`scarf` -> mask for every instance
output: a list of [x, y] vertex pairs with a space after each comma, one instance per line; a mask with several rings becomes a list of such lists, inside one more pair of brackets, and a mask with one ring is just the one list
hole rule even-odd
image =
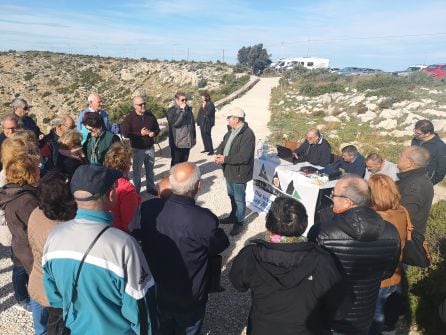
[[305, 242], [307, 241], [306, 237], [302, 236], [284, 236], [267, 231], [265, 235], [265, 239], [267, 242], [276, 243], [294, 243]]

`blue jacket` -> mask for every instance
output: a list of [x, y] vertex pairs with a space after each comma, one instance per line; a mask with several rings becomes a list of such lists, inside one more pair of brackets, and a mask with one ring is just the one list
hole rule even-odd
[[[145, 295], [154, 282], [145, 259], [136, 241], [129, 235], [115, 228], [109, 228], [99, 239], [91, 250], [86, 259], [79, 277], [77, 292], [77, 297], [72, 302], [66, 321], [67, 327], [71, 329], [72, 334], [139, 334], [141, 318], [147, 318], [150, 326], [149, 314], [139, 309], [141, 304], [145, 305]], [[58, 225], [52, 232], [48, 238], [44, 248], [42, 262], [44, 274], [44, 286], [50, 307], [63, 308], [65, 314], [71, 300], [73, 284], [80, 261], [91, 242], [107, 224], [112, 224], [112, 213], [79, 209], [75, 219]]]
[[328, 166], [328, 168], [341, 169], [342, 169], [347, 173], [355, 174], [361, 177], [362, 178], [364, 177], [365, 173], [366, 166], [364, 158], [362, 155], [358, 155], [354, 161], [350, 163], [347, 162], [341, 157], [337, 160]]
[[[150, 260], [151, 269], [157, 284], [157, 303], [164, 310], [180, 313], [189, 312], [204, 305], [207, 301], [207, 294], [208, 276], [207, 269], [209, 256], [218, 254], [229, 246], [229, 241], [223, 230], [218, 228], [218, 218], [209, 210], [196, 205], [193, 198], [174, 194], [167, 200], [156, 218], [156, 226], [144, 244], [145, 255], [157, 255]], [[146, 201], [142, 206], [141, 213], [150, 210], [153, 205], [155, 210], [159, 207], [157, 202]], [[142, 216], [142, 225], [151, 224]]]

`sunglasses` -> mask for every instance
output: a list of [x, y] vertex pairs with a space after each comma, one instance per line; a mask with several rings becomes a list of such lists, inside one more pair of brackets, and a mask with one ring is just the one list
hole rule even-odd
[[184, 99], [180, 99], [181, 102], [186, 102], [187, 100], [185, 97]]
[[143, 107], [141, 106], [145, 105], [146, 105], [146, 104], [145, 102], [138, 104], [135, 104], [135, 106]]

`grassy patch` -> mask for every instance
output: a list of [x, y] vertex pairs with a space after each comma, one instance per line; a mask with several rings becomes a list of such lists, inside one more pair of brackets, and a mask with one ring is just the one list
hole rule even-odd
[[433, 206], [429, 218], [426, 233], [426, 238], [428, 242], [433, 261], [432, 265], [426, 269], [422, 269], [415, 267], [409, 267], [408, 274], [408, 280], [410, 289], [409, 293], [409, 297], [412, 316], [412, 320], [416, 321], [418, 328], [426, 334], [444, 334], [444, 326], [439, 319], [438, 314], [438, 307], [440, 303], [446, 296], [446, 263], [445, 259], [446, 251], [446, 201], [440, 201]]

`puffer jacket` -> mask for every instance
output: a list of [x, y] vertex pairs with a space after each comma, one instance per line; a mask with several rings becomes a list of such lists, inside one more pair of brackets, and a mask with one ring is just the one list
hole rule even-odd
[[345, 334], [367, 334], [374, 315], [376, 302], [380, 286], [381, 280], [388, 278], [393, 274], [399, 260], [400, 252], [400, 238], [397, 229], [391, 224], [383, 219], [373, 210], [367, 207], [355, 207], [344, 212], [333, 216], [332, 220], [321, 224], [319, 233], [316, 239], [317, 243], [330, 250], [336, 257], [346, 276], [349, 288], [354, 297], [352, 307], [342, 320], [333, 322], [332, 328], [338, 332]]
[[28, 275], [31, 272], [33, 264], [33, 257], [29, 243], [27, 230], [28, 228], [28, 220], [31, 213], [38, 205], [35, 187], [29, 185], [21, 186], [14, 184], [6, 184], [0, 191], [0, 209], [4, 210], [7, 223], [12, 236], [13, 261], [15, 265], [23, 265]]
[[[235, 183], [245, 183], [251, 180], [253, 175], [255, 142], [255, 136], [253, 132], [246, 121], [240, 130], [233, 140], [228, 155], [225, 157], [223, 166], [224, 176], [228, 181]], [[217, 154], [223, 154], [224, 149], [232, 130], [229, 128], [217, 150]]]

